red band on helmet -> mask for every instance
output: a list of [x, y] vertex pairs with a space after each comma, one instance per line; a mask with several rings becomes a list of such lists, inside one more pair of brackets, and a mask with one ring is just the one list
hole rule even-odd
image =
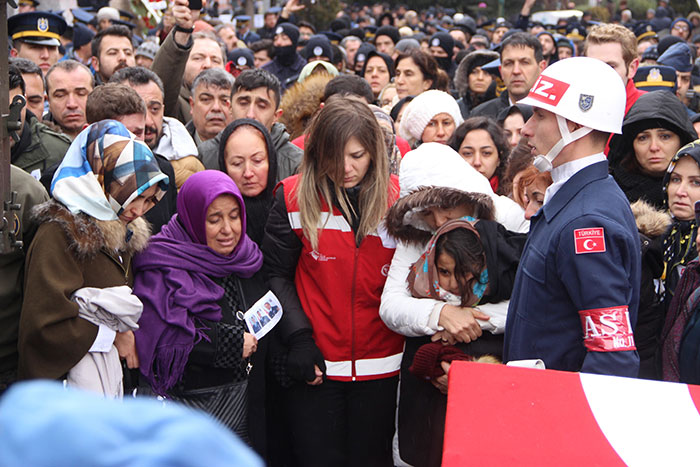
[[628, 306], [619, 306], [614, 307], [584, 310], [580, 310], [579, 314], [581, 318], [584, 338], [584, 344], [589, 351], [597, 351], [602, 352], [636, 350], [632, 328], [629, 316]]
[[569, 87], [569, 84], [544, 75], [540, 75], [528, 94], [528, 97], [553, 106], [557, 105]]

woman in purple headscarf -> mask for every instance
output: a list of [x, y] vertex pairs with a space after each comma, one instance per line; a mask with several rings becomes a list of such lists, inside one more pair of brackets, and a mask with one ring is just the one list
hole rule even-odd
[[[262, 348], [253, 335], [247, 332], [242, 314], [269, 290], [260, 273], [262, 255], [258, 247], [246, 234], [245, 206], [239, 190], [229, 176], [219, 171], [208, 170], [194, 174], [185, 183], [178, 194], [177, 213], [134, 261], [135, 280], [134, 293], [142, 300], [144, 308], [135, 337], [141, 373], [149, 382], [154, 392], [209, 412], [259, 451], [263, 451], [264, 427], [259, 425], [264, 419], [264, 370]], [[247, 407], [243, 398], [248, 395]]]

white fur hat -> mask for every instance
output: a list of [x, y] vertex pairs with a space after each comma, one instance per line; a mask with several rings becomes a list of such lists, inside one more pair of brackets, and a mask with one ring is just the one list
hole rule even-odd
[[399, 131], [400, 136], [412, 143], [421, 139], [424, 130], [432, 118], [441, 113], [447, 113], [453, 118], [456, 127], [463, 123], [463, 119], [458, 105], [455, 99], [449, 94], [445, 92], [437, 90], [429, 90], [420, 94], [411, 101], [406, 108], [401, 119]]
[[[486, 194], [493, 198], [496, 220], [510, 230], [516, 232], [527, 232], [529, 228], [529, 221], [525, 220], [522, 208], [512, 200], [504, 196], [496, 195], [493, 191], [488, 180], [468, 163], [454, 150], [450, 146], [438, 143], [424, 143], [414, 150], [407, 153], [402, 160], [399, 173], [400, 197], [406, 196], [419, 188], [428, 186], [453, 188], [467, 192], [473, 192]], [[409, 216], [405, 221], [414, 222], [414, 218]]]
[[475, 192], [492, 195], [493, 191], [488, 180], [468, 163], [454, 150], [450, 146], [438, 143], [424, 143], [416, 149], [407, 153], [402, 160], [399, 176], [400, 190], [400, 198], [424, 186], [448, 187], [467, 192]]

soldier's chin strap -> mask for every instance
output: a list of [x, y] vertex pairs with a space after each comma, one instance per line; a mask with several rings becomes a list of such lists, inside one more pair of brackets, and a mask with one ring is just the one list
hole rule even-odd
[[554, 145], [546, 155], [538, 155], [533, 162], [533, 165], [541, 172], [551, 171], [553, 169], [552, 162], [559, 154], [565, 146], [583, 137], [594, 130], [588, 127], [583, 126], [572, 132], [569, 131], [566, 119], [557, 114], [555, 115], [561, 135], [561, 139]]

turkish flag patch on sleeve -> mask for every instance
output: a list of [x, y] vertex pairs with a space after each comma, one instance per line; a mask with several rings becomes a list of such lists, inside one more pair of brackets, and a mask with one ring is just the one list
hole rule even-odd
[[575, 252], [576, 254], [599, 253], [605, 252], [606, 250], [604, 234], [604, 228], [600, 227], [598, 228], [592, 228], [578, 229], [574, 230]]

